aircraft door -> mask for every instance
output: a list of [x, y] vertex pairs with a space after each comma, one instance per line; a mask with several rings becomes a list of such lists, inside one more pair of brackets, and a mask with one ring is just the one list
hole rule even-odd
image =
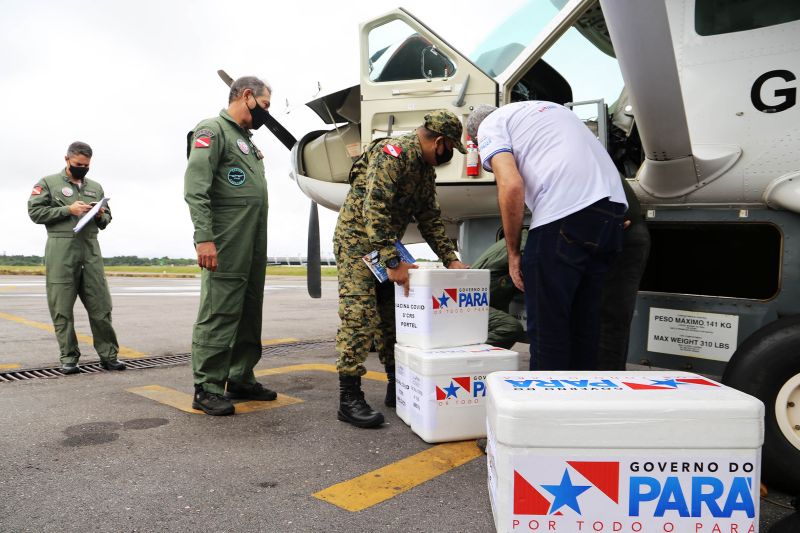
[[[374, 139], [405, 134], [422, 124], [424, 115], [432, 110], [444, 108], [454, 112], [464, 123], [472, 108], [481, 103], [497, 104], [497, 85], [495, 81], [415, 18], [403, 9], [398, 9], [360, 26], [361, 65], [361, 138], [362, 150]], [[452, 163], [437, 169], [437, 181], [467, 179], [464, 156], [456, 151]]]

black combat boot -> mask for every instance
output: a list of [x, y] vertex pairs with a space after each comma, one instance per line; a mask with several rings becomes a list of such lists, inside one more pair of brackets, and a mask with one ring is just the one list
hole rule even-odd
[[361, 380], [360, 376], [347, 376], [339, 374], [340, 392], [340, 403], [338, 413], [338, 419], [360, 428], [371, 428], [383, 424], [384, 418], [382, 414], [373, 410], [365, 401], [363, 392], [361, 390]]
[[126, 369], [126, 365], [120, 361], [116, 359], [111, 359], [107, 360], [101, 360], [100, 363], [101, 367], [107, 370], [121, 371]]
[[80, 372], [80, 371], [76, 363], [63, 363], [60, 368], [60, 372], [65, 375], [75, 374]]
[[394, 408], [396, 407], [396, 391], [395, 368], [395, 364], [385, 366], [387, 377], [387, 389], [384, 403], [387, 407]]
[[233, 403], [226, 399], [221, 395], [205, 391], [201, 385], [195, 385], [195, 392], [192, 404], [193, 409], [201, 410], [209, 415], [216, 416], [224, 416], [234, 414], [235, 410]]

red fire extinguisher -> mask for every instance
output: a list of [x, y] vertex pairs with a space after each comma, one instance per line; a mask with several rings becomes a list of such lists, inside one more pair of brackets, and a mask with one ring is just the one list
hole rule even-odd
[[467, 176], [474, 177], [479, 175], [480, 171], [480, 159], [477, 145], [474, 142], [468, 134], [466, 137], [466, 170]]

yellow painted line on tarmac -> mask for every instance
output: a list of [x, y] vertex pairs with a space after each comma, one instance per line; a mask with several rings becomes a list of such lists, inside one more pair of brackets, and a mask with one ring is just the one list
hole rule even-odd
[[[54, 333], [54, 327], [50, 324], [43, 323], [34, 321], [18, 316], [0, 312], [0, 318], [28, 326]], [[119, 358], [141, 358], [149, 356], [143, 353], [124, 346], [119, 346]], [[93, 337], [82, 334], [76, 334], [78, 341], [89, 345], [93, 345]]]
[[[320, 371], [332, 373], [338, 373], [335, 365], [325, 364], [298, 364], [286, 366], [259, 370], [254, 372], [256, 376], [263, 376], [290, 373], [308, 371]], [[388, 381], [385, 373], [379, 372], [368, 371], [362, 378], [385, 382]]]
[[289, 343], [298, 342], [298, 339], [294, 338], [276, 338], [272, 339], [264, 339], [261, 341], [262, 345], [271, 345], [284, 344]]
[[0, 364], [0, 370], [11, 370], [16, 369], [21, 367], [21, 365], [19, 364], [12, 364], [8, 363], [6, 364]]
[[[188, 413], [204, 415], [202, 411], [196, 410], [191, 407], [193, 399], [191, 395], [166, 387], [158, 385], [149, 385], [127, 389], [127, 391]], [[235, 408], [236, 414], [242, 414], [282, 407], [303, 402], [303, 400], [295, 397], [279, 394], [276, 400], [272, 401], [248, 401], [235, 403]]]
[[438, 445], [404, 459], [350, 480], [342, 482], [317, 492], [312, 496], [352, 512], [357, 512], [381, 503], [483, 455], [473, 440]]

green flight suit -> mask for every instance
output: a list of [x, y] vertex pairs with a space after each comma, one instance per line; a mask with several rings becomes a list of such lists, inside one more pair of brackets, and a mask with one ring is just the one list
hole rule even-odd
[[[475, 269], [490, 269], [490, 289], [489, 332], [487, 343], [491, 345], [509, 349], [517, 342], [527, 343], [528, 339], [524, 328], [519, 319], [509, 314], [509, 306], [513, 298], [521, 293], [514, 284], [509, 273], [508, 257], [505, 239], [501, 239], [487, 249], [471, 266]], [[520, 246], [523, 250], [527, 237], [527, 230], [523, 230]]]
[[227, 380], [243, 387], [250, 387], [256, 383], [253, 369], [261, 357], [262, 308], [267, 256], [267, 224], [268, 202], [263, 156], [251, 140], [251, 133], [237, 124], [224, 109], [218, 116], [200, 122], [188, 138], [188, 164], [186, 172], [184, 193], [194, 227], [194, 244], [214, 241], [218, 256], [217, 271], [202, 270], [200, 305], [192, 336], [192, 358], [194, 382], [210, 393], [223, 394]]
[[34, 187], [28, 202], [28, 213], [33, 222], [46, 225], [48, 236], [45, 252], [46, 280], [46, 289], [49, 308], [59, 346], [61, 363], [77, 363], [81, 355], [75, 331], [73, 310], [76, 298], [80, 297], [87, 311], [95, 349], [102, 360], [116, 360], [119, 348], [111, 317], [112, 304], [105, 276], [102, 256], [97, 238], [98, 232], [109, 224], [112, 218], [108, 207], [102, 216], [91, 221], [76, 235], [73, 230], [80, 217], [71, 215], [69, 205], [78, 200], [88, 203], [99, 201], [104, 197], [103, 188], [95, 181], [84, 177], [81, 188], [70, 182], [65, 169], [59, 173], [42, 178]]
[[374, 341], [383, 365], [394, 365], [395, 324], [393, 284], [389, 281], [379, 284], [361, 257], [377, 249], [381, 263], [398, 256], [394, 243], [403, 236], [413, 217], [423, 237], [446, 265], [457, 259], [453, 243], [446, 235], [436, 194], [434, 168], [424, 162], [416, 132], [398, 137], [374, 141], [353, 165], [349, 177], [351, 188], [340, 211], [334, 235], [334, 251], [337, 262], [339, 289], [339, 314], [341, 324], [336, 336], [337, 368], [340, 374], [352, 376], [365, 374], [364, 361]]

